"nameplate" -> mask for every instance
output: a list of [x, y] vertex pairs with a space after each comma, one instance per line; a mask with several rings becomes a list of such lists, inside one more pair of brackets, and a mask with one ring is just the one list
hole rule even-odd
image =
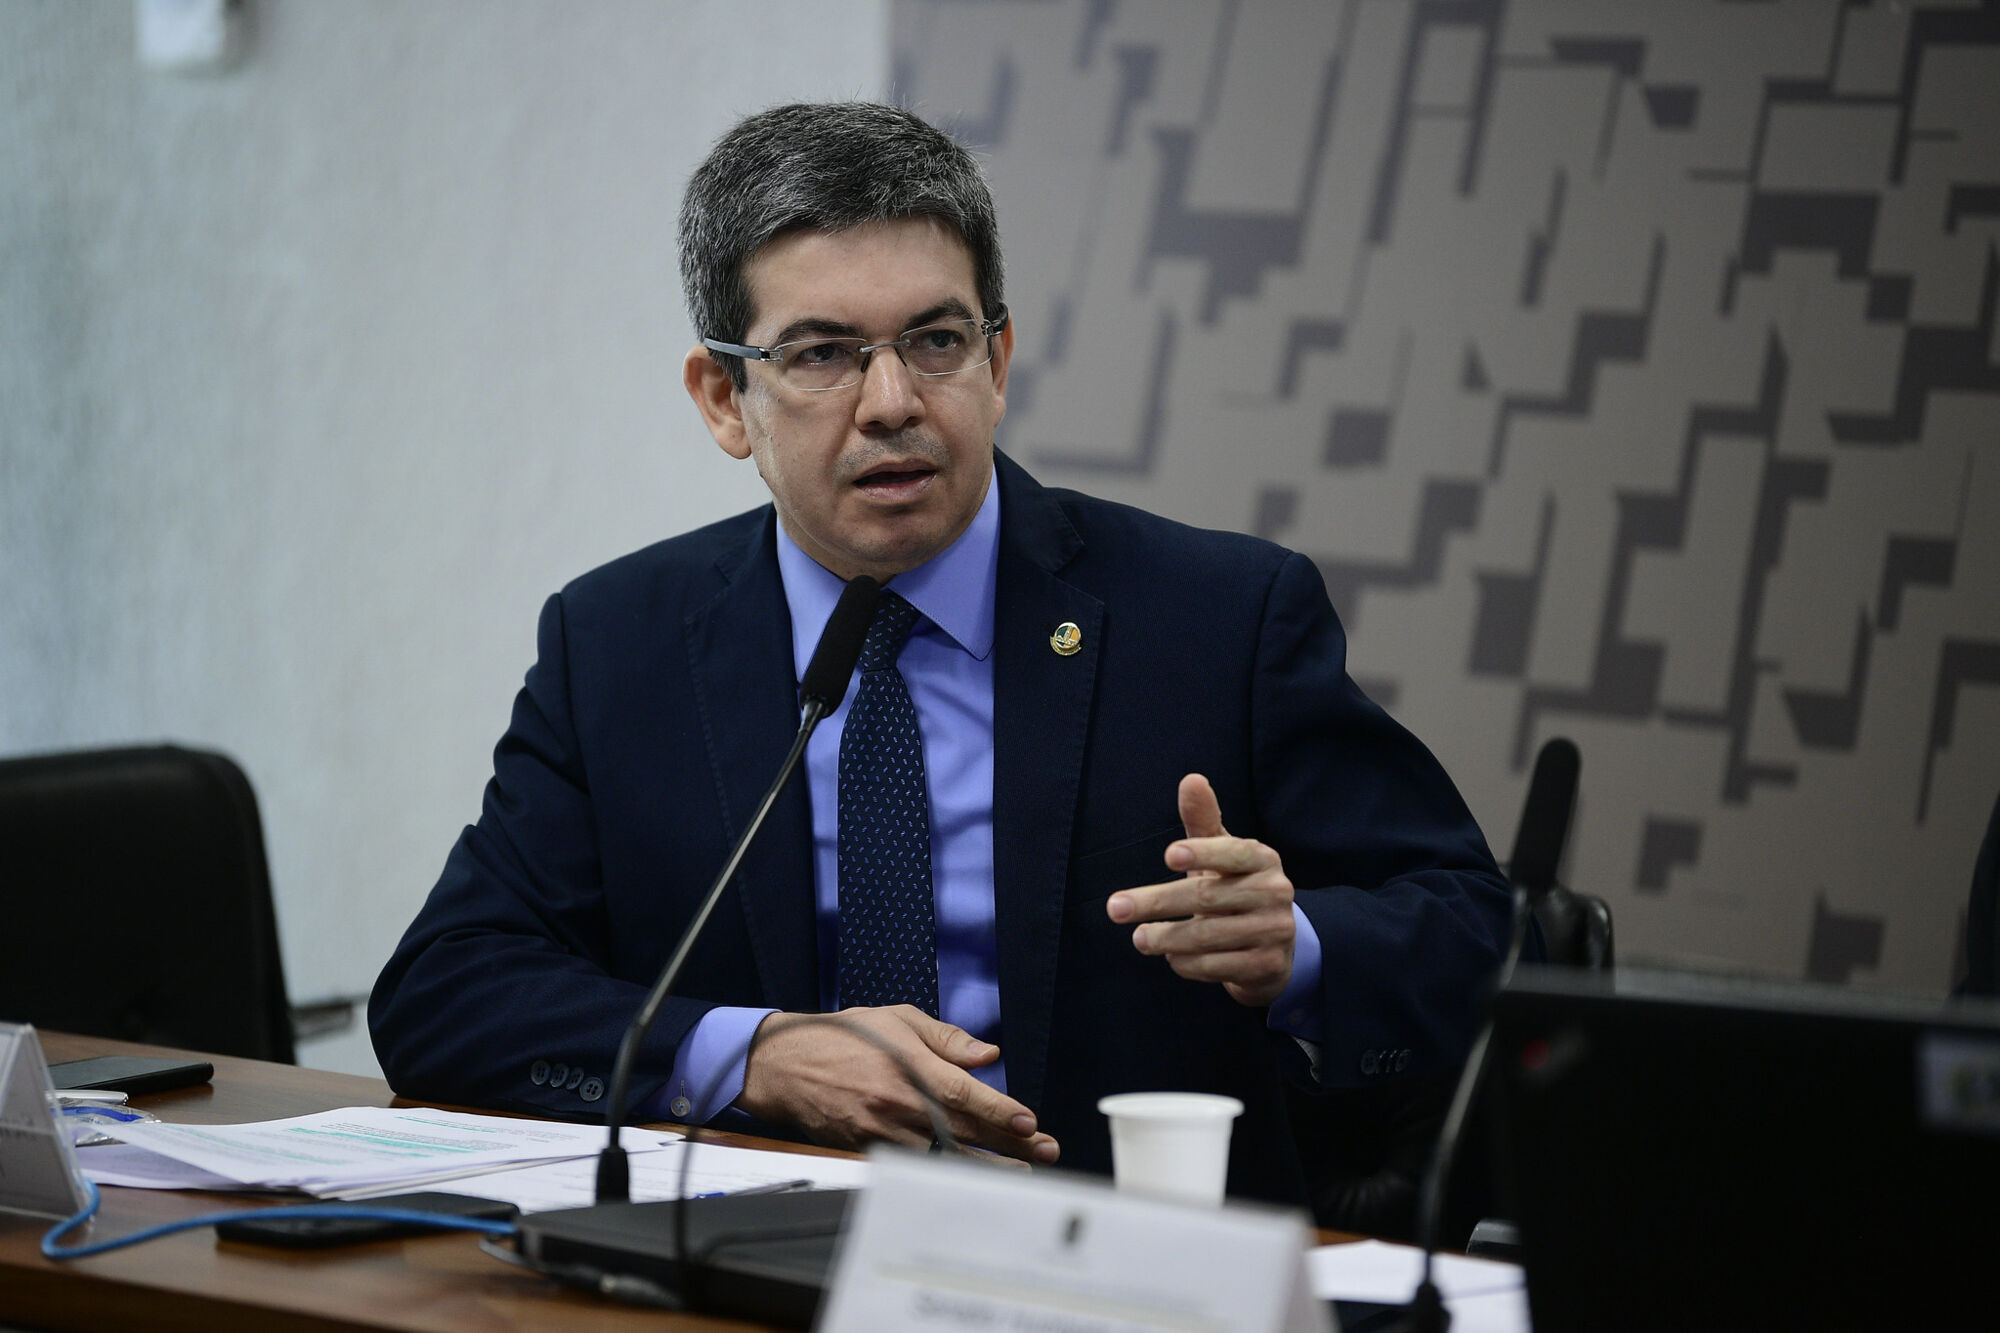
[[52, 1106], [52, 1087], [38, 1036], [32, 1026], [0, 1023], [0, 1211], [63, 1219], [81, 1211], [87, 1199], [67, 1131], [58, 1125]]
[[997, 1168], [880, 1147], [870, 1154], [870, 1181], [855, 1206], [821, 1322], [822, 1333], [871, 1333], [882, 1328], [999, 1333], [1326, 1333], [1327, 1310], [1310, 1292], [1304, 1258], [1310, 1234], [1303, 1215], [1249, 1206], [1199, 1207], [1121, 1194], [1087, 1177]]

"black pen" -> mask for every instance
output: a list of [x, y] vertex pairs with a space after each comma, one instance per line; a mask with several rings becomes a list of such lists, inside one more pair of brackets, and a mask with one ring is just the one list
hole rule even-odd
[[712, 1191], [695, 1194], [687, 1197], [700, 1198], [738, 1197], [752, 1195], [775, 1194], [811, 1188], [815, 1182], [808, 1179], [795, 1179], [763, 1184], [735, 1190]]

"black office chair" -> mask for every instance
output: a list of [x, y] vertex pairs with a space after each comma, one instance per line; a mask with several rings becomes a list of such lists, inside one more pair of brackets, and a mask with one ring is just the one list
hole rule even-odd
[[286, 993], [261, 828], [254, 794], [240, 767], [222, 754], [162, 746], [74, 752], [0, 760], [0, 995], [0, 1019], [87, 1034], [294, 1064], [294, 1029]]
[[2000, 995], [2000, 929], [1996, 929], [1996, 916], [2000, 914], [2000, 797], [1996, 800], [1975, 866], [1968, 903], [1966, 972], [1962, 988], [1965, 994], [1991, 996]]
[[[1318, 1094], [1287, 1085], [1288, 1110], [1305, 1171], [1311, 1207], [1319, 1226], [1390, 1239], [1415, 1240], [1419, 1192], [1458, 1079], [1454, 1072]], [[1611, 910], [1603, 898], [1555, 884], [1534, 910], [1547, 962], [1603, 970], [1613, 965], [1614, 942]], [[1444, 1211], [1446, 1236], [1464, 1237], [1490, 1210], [1490, 1171], [1482, 1159], [1488, 1134], [1476, 1109]]]

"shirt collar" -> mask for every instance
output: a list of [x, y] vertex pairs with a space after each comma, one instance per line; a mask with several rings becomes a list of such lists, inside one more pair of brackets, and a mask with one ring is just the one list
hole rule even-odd
[[[994, 636], [999, 514], [998, 477], [990, 474], [985, 498], [969, 526], [951, 545], [922, 565], [894, 577], [888, 585], [973, 658], [983, 661], [990, 654]], [[782, 523], [777, 525], [777, 552], [782, 584], [791, 616], [796, 669], [803, 673], [845, 584], [804, 552], [784, 530]]]

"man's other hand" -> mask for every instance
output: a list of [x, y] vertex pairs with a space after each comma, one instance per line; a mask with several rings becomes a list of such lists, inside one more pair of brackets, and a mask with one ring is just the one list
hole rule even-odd
[[1179, 783], [1178, 802], [1186, 836], [1168, 847], [1164, 857], [1168, 868], [1186, 872], [1182, 879], [1122, 891], [1109, 897], [1106, 908], [1113, 922], [1136, 923], [1132, 943], [1143, 954], [1164, 956], [1178, 976], [1221, 983], [1235, 1000], [1247, 1006], [1267, 1006], [1282, 993], [1291, 976], [1295, 930], [1292, 887], [1276, 851], [1258, 840], [1229, 837], [1222, 823], [1217, 799], [1206, 777], [1191, 773]]
[[865, 1030], [892, 1048], [941, 1105], [952, 1133], [963, 1144], [1042, 1165], [1055, 1163], [1060, 1149], [1051, 1135], [1038, 1132], [1034, 1115], [1025, 1106], [980, 1082], [966, 1071], [994, 1062], [1000, 1049], [908, 1005], [848, 1008], [830, 1017], [780, 1013], [764, 1019], [747, 1063], [738, 1108], [765, 1120], [800, 1126], [814, 1142], [857, 1151], [880, 1139], [922, 1148], [933, 1141], [933, 1129], [921, 1097], [887, 1054], [872, 1043], [842, 1030], [843, 1024]]

